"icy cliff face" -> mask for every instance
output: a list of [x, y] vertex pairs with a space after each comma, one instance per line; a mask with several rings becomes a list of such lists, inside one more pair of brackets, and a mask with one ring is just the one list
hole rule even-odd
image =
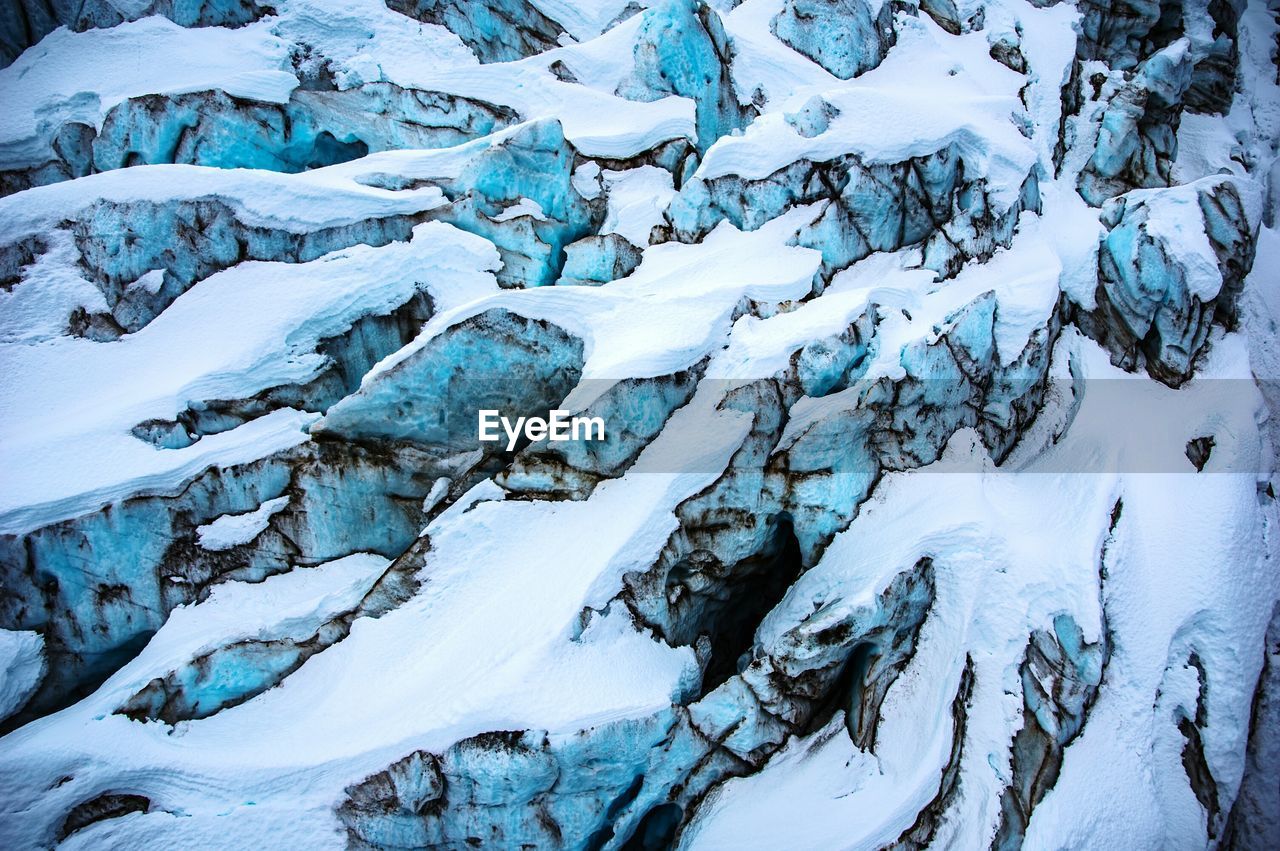
[[[0, 25], [0, 676], [0, 845], [7, 847], [368, 848], [1273, 848], [1280, 845], [1276, 423], [1280, 395], [1278, 12], [1263, 0], [884, 0], [324, 0], [62, 3], [23, 0]], [[478, 411], [533, 418], [554, 409], [604, 421], [603, 440], [479, 440]]]

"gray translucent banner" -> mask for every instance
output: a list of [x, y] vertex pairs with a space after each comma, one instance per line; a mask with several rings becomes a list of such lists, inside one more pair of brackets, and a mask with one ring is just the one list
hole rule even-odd
[[[797, 380], [701, 378], [686, 373], [655, 378], [616, 380], [590, 379], [544, 387], [521, 379], [458, 378], [451, 381], [429, 430], [432, 440], [457, 451], [482, 450], [492, 461], [553, 477], [569, 469], [601, 478], [634, 473], [716, 473], [731, 463], [742, 469], [772, 469], [812, 475], [872, 475], [882, 471], [923, 468], [936, 474], [993, 471], [1007, 473], [1154, 473], [1257, 474], [1269, 465], [1259, 426], [1266, 410], [1262, 395], [1280, 399], [1277, 382], [1245, 379], [1197, 379], [1175, 390], [1148, 379], [1009, 379], [976, 383], [964, 378], [926, 379], [899, 376], [802, 388]], [[974, 452], [974, 434], [987, 449]]]

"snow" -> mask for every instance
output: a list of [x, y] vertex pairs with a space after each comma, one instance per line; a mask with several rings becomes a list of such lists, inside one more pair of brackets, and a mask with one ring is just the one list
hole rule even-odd
[[539, 204], [531, 199], [521, 198], [518, 202], [506, 208], [491, 220], [498, 222], [505, 222], [525, 215], [539, 221], [546, 221], [547, 218]]
[[288, 43], [272, 33], [270, 23], [265, 21], [237, 29], [211, 28], [189, 30], [157, 15], [107, 30], [93, 29], [79, 34], [60, 27], [0, 73], [0, 168], [14, 168], [41, 161], [47, 134], [66, 121], [78, 121], [97, 127], [109, 109], [128, 97], [151, 93], [176, 93], [220, 88], [230, 95], [282, 103], [297, 85], [297, 79], [279, 67], [287, 63]]
[[74, 516], [134, 493], [172, 493], [201, 469], [251, 462], [308, 440], [305, 430], [318, 415], [284, 408], [225, 432], [206, 436], [184, 449], [159, 449], [131, 435], [133, 426], [153, 418], [172, 419], [191, 401], [246, 398], [272, 385], [306, 381], [326, 364], [315, 348], [320, 340], [343, 331], [362, 315], [385, 312], [404, 302], [424, 283], [441, 308], [470, 301], [497, 288], [489, 271], [497, 264], [492, 245], [440, 222], [416, 227], [413, 240], [376, 249], [360, 245], [302, 264], [252, 262], [221, 272], [196, 285], [141, 331], [108, 345], [63, 336], [39, 345], [0, 342], [0, 357], [11, 379], [0, 392], [0, 464], [5, 470], [6, 487], [0, 498], [0, 530], [13, 533]]
[[220, 516], [210, 523], [197, 527], [198, 544], [205, 549], [212, 551], [222, 551], [250, 542], [266, 529], [272, 515], [284, 508], [290, 502], [290, 497], [282, 496], [265, 502], [253, 511], [240, 514]]
[[[985, 56], [985, 39], [976, 61], [939, 62], [938, 53], [951, 60], [953, 51], [972, 58], [973, 50], [956, 46], [957, 40], [928, 21], [901, 21], [897, 44], [880, 66], [848, 82], [840, 81], [793, 53], [793, 57], [817, 69], [820, 78], [796, 85], [790, 91], [774, 93], [769, 112], [750, 125], [741, 136], [725, 136], [712, 147], [696, 173], [705, 180], [731, 174], [751, 179], [760, 179], [797, 160], [826, 161], [849, 152], [869, 163], [889, 163], [933, 153], [954, 143], [970, 174], [985, 177], [1006, 206], [1015, 198], [1036, 154], [1008, 119], [1021, 109], [1017, 96], [1019, 76]], [[826, 132], [805, 138], [786, 121], [783, 111], [794, 111], [816, 93], [838, 111]], [[750, 0], [728, 17], [728, 30], [736, 36], [746, 30], [734, 27], [745, 16], [755, 27], [768, 6], [770, 19], [780, 5]], [[743, 91], [751, 91], [757, 78], [772, 90], [787, 78], [778, 76], [776, 59], [748, 78], [736, 66], [737, 80]], [[774, 39], [779, 50], [792, 52]]]
[[648, 245], [651, 229], [664, 223], [663, 213], [675, 195], [671, 173], [653, 166], [643, 166], [622, 172], [605, 170], [602, 175], [608, 194], [608, 212], [601, 233], [618, 233], [638, 248]]
[[[688, 676], [692, 650], [669, 648], [636, 632], [622, 614], [605, 617], [567, 647], [563, 642], [596, 583], [642, 565], [661, 547], [675, 524], [674, 505], [712, 480], [719, 468], [707, 466], [706, 472], [684, 475], [650, 474], [599, 488], [590, 499], [579, 503], [480, 502], [463, 514], [443, 514], [428, 529], [437, 563], [422, 594], [378, 620], [357, 620], [348, 639], [308, 661], [282, 685], [245, 704], [184, 727], [177, 753], [163, 724], [136, 724], [110, 713], [123, 698], [179, 659], [240, 636], [270, 637], [289, 633], [288, 625], [303, 617], [307, 625], [355, 600], [380, 560], [369, 557], [270, 578], [249, 602], [245, 597], [259, 586], [228, 585], [207, 602], [176, 613], [165, 626], [166, 635], [112, 678], [93, 698], [7, 741], [2, 761], [27, 759], [60, 724], [92, 724], [102, 732], [75, 744], [76, 759], [114, 771], [130, 765], [144, 787], [159, 798], [173, 777], [207, 777], [183, 809], [195, 822], [216, 821], [227, 831], [219, 843], [249, 836], [256, 824], [217, 818], [228, 810], [221, 797], [234, 788], [239, 799], [271, 810], [286, 801], [292, 813], [303, 800], [310, 817], [331, 825], [330, 803], [353, 777], [377, 768], [385, 755], [407, 745], [440, 748], [465, 735], [505, 727], [517, 720], [545, 729], [570, 731], [666, 706]], [[718, 451], [721, 469], [744, 430], [726, 427]], [[55, 795], [62, 798], [93, 782], [97, 768], [86, 768]], [[577, 541], [575, 559], [564, 560], [559, 539]], [[549, 523], [559, 530], [556, 540], [529, 534]], [[301, 768], [312, 772], [304, 790], [295, 781]], [[422, 635], [435, 636], [427, 647], [416, 644]], [[166, 765], [164, 776], [154, 772], [159, 760]], [[331, 577], [343, 591], [326, 590]], [[149, 830], [151, 825], [129, 825], [130, 831]], [[320, 847], [339, 846], [336, 835]], [[725, 415], [729, 426], [743, 418]]]
[[1062, 268], [1060, 283], [1061, 290], [1071, 301], [1087, 309], [1096, 308], [1095, 293], [1097, 285], [1098, 243], [1105, 233], [1095, 210], [1089, 207], [1072, 187], [1059, 181], [1041, 188], [1045, 204], [1040, 232], [1051, 244], [1060, 261]]
[[1240, 145], [1229, 127], [1217, 116], [1197, 114], [1186, 114], [1180, 124], [1178, 134], [1178, 157], [1174, 164], [1173, 172], [1179, 183], [1189, 182], [1202, 175], [1216, 173], [1224, 169], [1231, 173], [1238, 173], [1242, 171], [1239, 161]]
[[1129, 196], [1135, 202], [1146, 201], [1149, 212], [1146, 224], [1148, 234], [1163, 241], [1167, 251], [1174, 255], [1184, 270], [1185, 281], [1189, 295], [1206, 301], [1217, 295], [1222, 283], [1216, 255], [1205, 232], [1204, 219], [1193, 183], [1183, 188], [1164, 192], [1138, 191]]
[[534, 0], [533, 5], [540, 11], [564, 27], [575, 40], [584, 41], [598, 35], [623, 12], [633, 0], [550, 0]]
[[[785, 244], [810, 211], [802, 208], [748, 234], [724, 223], [697, 247], [671, 243], [651, 247], [633, 275], [600, 288], [546, 287], [520, 291], [504, 291], [435, 316], [415, 341], [380, 363], [365, 376], [361, 389], [375, 386], [379, 376], [406, 360], [446, 329], [487, 310], [501, 308], [558, 325], [586, 341], [587, 359], [582, 376], [585, 394], [599, 393], [609, 382], [589, 380], [651, 377], [675, 373], [700, 359], [725, 334], [738, 301], [744, 297], [763, 302], [779, 302], [798, 298], [808, 291], [819, 262], [818, 252]], [[590, 396], [576, 395], [564, 403], [565, 409], [576, 410], [593, 400]], [[658, 323], [664, 334], [652, 335], [647, 323]], [[359, 395], [333, 409], [336, 417]]]
[[[134, 495], [171, 495], [179, 492], [187, 481], [210, 467], [224, 467], [251, 462], [291, 448], [309, 439], [304, 430], [317, 416], [285, 408], [254, 420], [237, 429], [206, 437], [187, 449], [158, 450], [123, 431], [105, 428], [89, 433], [32, 433], [13, 425], [0, 455], [6, 469], [6, 481], [10, 486], [0, 504], [0, 534], [16, 534], [79, 515]], [[56, 389], [58, 385], [45, 385], [46, 393]], [[99, 384], [105, 391], [111, 384]]]
[[0, 630], [0, 719], [6, 719], [21, 708], [38, 686], [46, 668], [44, 653], [44, 639], [38, 632], [26, 631]]
[[[1269, 607], [1256, 604], [1257, 590], [1274, 588], [1263, 553], [1254, 548], [1253, 469], [1258, 450], [1252, 394], [1233, 393], [1234, 409], [1215, 408], [1164, 387], [1137, 427], [1116, 432], [1116, 397], [1093, 392], [1109, 383], [1150, 384], [1124, 378], [1089, 341], [1074, 341], [1085, 396], [1067, 437], [1015, 471], [993, 467], [971, 435], [957, 434], [939, 463], [907, 474], [890, 474], [862, 513], [791, 590], [761, 627], [760, 641], [814, 610], [811, 601], [841, 597], [845, 588], [877, 589], [926, 554], [934, 559], [939, 599], [923, 631], [915, 658], [885, 699], [874, 755], [854, 748], [838, 721], [814, 735], [795, 739], [757, 775], [725, 783], [680, 846], [704, 850], [783, 845], [799, 849], [879, 847], [896, 839], [933, 795], [951, 746], [951, 703], [966, 651], [977, 665], [972, 707], [988, 707], [970, 712], [960, 779], [964, 799], [953, 841], [966, 845], [982, 841], [1004, 768], [987, 765], [987, 754], [1002, 754], [1020, 721], [1020, 707], [999, 695], [1000, 683], [1020, 660], [1026, 635], [1063, 611], [1074, 616], [1091, 642], [1100, 634], [1100, 589], [1107, 608], [1107, 628], [1122, 638], [1107, 668], [1107, 685], [1080, 739], [1068, 749], [1061, 780], [1037, 810], [1027, 842], [1030, 847], [1087, 846], [1100, 834], [1130, 847], [1145, 847], [1171, 829], [1143, 814], [1199, 813], [1194, 798], [1165, 803], [1154, 780], [1136, 786], [1152, 746], [1179, 742], [1169, 774], [1179, 770], [1181, 739], [1173, 719], [1154, 714], [1151, 704], [1174, 646], [1186, 646], [1226, 662], [1210, 689], [1222, 689], [1223, 723], [1217, 777], [1237, 772], [1249, 703], [1236, 697], [1255, 676], [1260, 658], [1237, 653], [1242, 637], [1264, 629]], [[1206, 411], [1218, 422], [1212, 432], [1240, 440], [1225, 451], [1240, 463], [1214, 476], [1151, 469], [1152, 455], [1164, 458], [1204, 427]], [[1243, 364], [1238, 345], [1230, 345], [1198, 381], [1231, 384]], [[1098, 564], [1115, 500], [1124, 502], [1118, 537], [1107, 549], [1107, 580], [1099, 589]], [[1100, 451], [1110, 456], [1103, 465], [1089, 463]], [[1193, 819], [1183, 836], [1203, 830]]]

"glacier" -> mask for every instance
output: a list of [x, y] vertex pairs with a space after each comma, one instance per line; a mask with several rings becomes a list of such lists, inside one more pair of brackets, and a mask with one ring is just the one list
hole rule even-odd
[[[1280, 847], [1280, 472], [1280, 7], [1272, 0], [15, 0], [0, 16], [0, 739], [0, 846], [7, 848], [536, 849], [1268, 849]], [[479, 410], [518, 419], [560, 410], [606, 423], [602, 440], [479, 440]]]

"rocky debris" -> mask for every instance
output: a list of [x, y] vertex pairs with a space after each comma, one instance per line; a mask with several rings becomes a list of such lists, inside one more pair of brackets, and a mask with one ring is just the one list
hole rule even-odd
[[24, 269], [34, 263], [36, 259], [49, 251], [49, 247], [45, 239], [38, 235], [31, 235], [0, 247], [0, 291], [9, 292], [22, 281]]
[[[1191, 377], [1195, 360], [1206, 347], [1213, 323], [1234, 326], [1236, 303], [1253, 261], [1256, 207], [1245, 185], [1229, 177], [1215, 176], [1177, 187], [1122, 196], [1107, 203], [1101, 218], [1108, 231], [1099, 246], [1099, 281], [1093, 310], [1075, 309], [1075, 321], [1085, 332], [1110, 350], [1113, 362], [1129, 370], [1144, 368], [1156, 379], [1175, 387]], [[1203, 230], [1204, 240], [1183, 238]]]
[[1209, 459], [1215, 443], [1213, 436], [1201, 436], [1188, 441], [1186, 448], [1186, 456], [1199, 473], [1203, 470]]
[[997, 28], [993, 27], [988, 30], [989, 54], [992, 58], [1014, 71], [1023, 74], [1027, 72], [1027, 64], [1021, 48], [1022, 47], [1020, 25], [1015, 27]]
[[563, 60], [557, 59], [548, 65], [548, 70], [559, 80], [563, 82], [577, 84], [581, 82]]
[[[979, 6], [966, 16], [962, 14], [956, 0], [921, 0], [918, 4], [920, 10], [928, 15], [942, 28], [953, 35], [979, 30], [985, 25], [985, 7]], [[1032, 0], [1034, 6], [1039, 4]]]

